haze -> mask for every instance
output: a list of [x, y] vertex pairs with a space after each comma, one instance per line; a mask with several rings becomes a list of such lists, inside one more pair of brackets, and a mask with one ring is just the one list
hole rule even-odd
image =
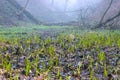
[[0, 0], [0, 80], [120, 80], [120, 0]]
[[[68, 0], [68, 3], [66, 3], [66, 0], [55, 0], [54, 3], [54, 7], [56, 7], [62, 10], [64, 10], [64, 8], [68, 8], [66, 10], [76, 9], [83, 8], [87, 8], [89, 6], [95, 7], [101, 0]], [[68, 5], [67, 6], [67, 7], [64, 6]], [[47, 2], [46, 1], [46, 3], [47, 3]]]
[[[53, 4], [52, 1], [53, 0], [34, 0], [34, 3], [38, 3], [35, 5], [34, 6], [34, 7], [37, 6], [42, 3], [42, 4], [48, 6], [46, 7], [51, 7], [55, 9], [65, 10], [66, 7], [66, 10], [77, 9], [81, 8], [85, 8], [89, 6], [95, 7], [101, 0], [68, 0], [67, 4], [66, 1], [67, 0], [54, 0]], [[21, 3], [24, 4], [25, 4], [27, 0], [16, 0], [21, 4]], [[33, 2], [32, 0], [29, 2]], [[28, 6], [30, 6], [29, 4]]]
[[[52, 3], [52, 0], [30, 0], [28, 5], [27, 6], [26, 10], [28, 10], [33, 16], [34, 14], [34, 17], [43, 22], [50, 22], [48, 23], [53, 22], [51, 23], [56, 22], [63, 22], [75, 20], [77, 16], [76, 13], [66, 13], [67, 11], [71, 11], [83, 9], [84, 7], [84, 9], [89, 7], [90, 8], [95, 8], [97, 4], [99, 4], [101, 0], [67, 0], [69, 1], [65, 0], [54, 0]], [[27, 0], [15, 0], [24, 7], [26, 3]], [[49, 16], [48, 14], [49, 12]]]

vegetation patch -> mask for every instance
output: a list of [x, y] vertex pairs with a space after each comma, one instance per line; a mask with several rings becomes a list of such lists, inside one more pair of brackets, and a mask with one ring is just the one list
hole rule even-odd
[[[120, 64], [120, 36], [119, 31], [104, 31], [106, 32], [98, 31], [87, 31], [83, 33], [82, 34], [81, 30], [77, 30], [67, 31], [66, 28], [61, 28], [61, 32], [57, 31], [54, 27], [53, 30], [57, 32], [57, 34], [53, 34], [49, 33], [51, 35], [46, 35], [46, 29], [42, 30], [42, 29], [37, 32], [32, 27], [31, 31], [33, 31], [33, 34], [29, 35], [30, 33], [26, 31], [27, 34], [22, 36], [18, 36], [18, 34], [16, 34], [17, 36], [12, 37], [8, 37], [8, 35], [5, 35], [1, 34], [0, 43], [0, 74], [1, 74], [0, 78], [3, 79], [7, 80], [8, 79], [13, 80], [11, 79], [18, 80], [30, 79], [33, 80], [60, 80], [70, 80], [74, 79], [83, 80], [94, 80], [99, 79], [97, 80], [103, 79], [108, 80], [115, 79], [119, 79], [120, 77], [120, 68], [119, 70]], [[39, 34], [39, 31], [43, 31], [45, 34], [43, 34], [43, 35]]]

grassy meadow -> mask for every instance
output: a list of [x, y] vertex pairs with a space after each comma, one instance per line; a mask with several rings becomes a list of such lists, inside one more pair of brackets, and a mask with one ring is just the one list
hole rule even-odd
[[118, 30], [113, 31], [109, 30], [98, 30], [94, 31], [90, 30], [78, 30], [80, 29], [76, 27], [62, 26], [44, 26], [40, 25], [42, 26], [19, 27], [0, 27], [0, 78], [6, 80], [119, 80], [120, 78], [120, 31]]

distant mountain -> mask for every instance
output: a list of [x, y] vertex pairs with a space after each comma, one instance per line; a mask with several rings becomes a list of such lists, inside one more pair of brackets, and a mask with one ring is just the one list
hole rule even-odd
[[32, 23], [35, 24], [39, 22], [29, 13], [29, 12], [25, 10], [22, 14], [18, 15], [16, 14], [23, 9], [16, 1], [17, 0], [0, 0], [0, 25], [9, 26], [17, 25], [15, 26], [28, 23]]

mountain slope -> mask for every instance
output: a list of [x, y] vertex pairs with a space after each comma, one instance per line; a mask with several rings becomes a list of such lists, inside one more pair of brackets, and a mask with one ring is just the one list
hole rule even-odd
[[27, 23], [34, 23], [35, 24], [39, 22], [29, 13], [30, 12], [25, 11], [21, 14], [19, 15], [15, 14], [18, 12], [23, 9], [22, 8], [15, 0], [0, 0], [0, 25], [11, 26], [15, 25], [19, 25]]

